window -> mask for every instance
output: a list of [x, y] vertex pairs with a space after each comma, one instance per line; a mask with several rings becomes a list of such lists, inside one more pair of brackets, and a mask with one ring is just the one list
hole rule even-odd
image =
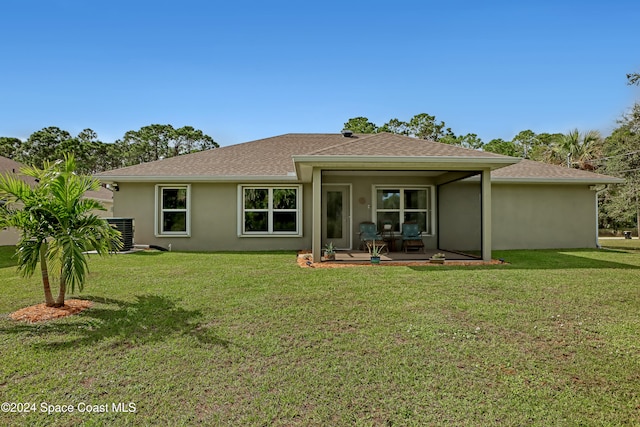
[[239, 232], [242, 235], [301, 235], [301, 208], [301, 187], [251, 187], [241, 186], [239, 194], [242, 204]]
[[405, 222], [414, 222], [418, 224], [421, 231], [427, 234], [432, 234], [431, 204], [432, 206], [431, 196], [432, 192], [431, 187], [415, 188], [404, 188], [400, 187], [392, 188], [375, 187], [375, 199], [376, 203], [375, 208], [376, 221], [378, 229], [382, 230], [385, 224], [391, 224], [391, 229], [397, 232], [401, 232], [401, 224]]
[[184, 185], [180, 186], [158, 185], [156, 188], [156, 204], [157, 208], [156, 235], [161, 236], [189, 236], [190, 232], [190, 217], [189, 213], [190, 199], [190, 185]]

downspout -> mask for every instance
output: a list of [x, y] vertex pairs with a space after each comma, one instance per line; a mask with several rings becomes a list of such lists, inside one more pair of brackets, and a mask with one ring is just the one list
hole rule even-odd
[[608, 189], [608, 185], [605, 185], [602, 189], [598, 190], [596, 186], [591, 186], [595, 191], [595, 219], [596, 217], [595, 226], [596, 232], [595, 237], [596, 249], [603, 249], [599, 243], [599, 195]]

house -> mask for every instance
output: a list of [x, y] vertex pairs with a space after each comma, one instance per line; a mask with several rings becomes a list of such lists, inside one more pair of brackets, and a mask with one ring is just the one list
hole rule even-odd
[[[84, 197], [95, 199], [102, 203], [107, 211], [95, 211], [96, 214], [103, 217], [111, 217], [113, 214], [113, 200], [112, 191], [101, 186], [97, 191], [87, 191]], [[30, 185], [35, 185], [36, 181], [33, 177], [22, 175], [19, 170], [24, 166], [23, 164], [8, 158], [0, 156], [0, 175], [11, 174], [15, 174]], [[18, 242], [19, 234], [15, 229], [0, 229], [0, 246], [9, 245], [14, 245]]]
[[114, 216], [135, 218], [135, 243], [171, 246], [174, 250], [201, 251], [297, 250], [311, 248], [315, 259], [319, 259], [322, 246], [330, 241], [339, 248], [358, 248], [360, 222], [374, 221], [380, 230], [383, 223], [390, 224], [392, 234], [398, 235], [404, 222], [411, 221], [419, 223], [426, 248], [480, 252], [483, 259], [490, 259], [492, 249], [596, 247], [597, 243], [597, 190], [621, 181], [617, 178], [388, 133], [357, 135], [346, 131], [341, 134], [288, 134], [123, 168], [102, 173], [96, 176], [114, 188]]
[[[4, 175], [8, 173], [20, 174], [20, 170], [24, 165], [11, 159], [0, 156], [0, 174]], [[0, 246], [11, 245], [15, 245], [19, 239], [19, 235], [17, 231], [11, 228], [0, 229]], [[34, 178], [26, 176], [22, 176], [22, 179], [31, 185], [35, 184]]]

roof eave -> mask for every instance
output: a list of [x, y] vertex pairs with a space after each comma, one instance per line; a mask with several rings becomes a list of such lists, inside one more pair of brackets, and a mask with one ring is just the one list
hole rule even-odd
[[378, 165], [382, 164], [389, 165], [393, 168], [404, 165], [427, 164], [440, 165], [459, 164], [466, 166], [471, 165], [475, 165], [479, 167], [486, 167], [499, 168], [518, 163], [522, 159], [509, 157], [478, 157], [456, 156], [373, 156], [351, 155], [334, 156], [332, 155], [292, 155], [294, 163], [306, 163], [322, 165], [327, 165], [334, 164], [338, 165], [345, 164], [373, 164]]
[[[603, 178], [602, 179], [572, 178], [534, 178], [530, 177], [524, 178], [508, 178], [492, 177], [491, 181], [494, 183], [509, 184], [542, 184], [587, 185], [619, 184], [626, 182], [622, 179], [616, 178], [607, 179]], [[471, 180], [475, 178], [468, 178]]]
[[95, 178], [105, 183], [135, 182], [140, 183], [151, 182], [155, 183], [172, 182], [180, 183], [187, 182], [234, 182], [297, 182], [299, 178], [294, 174], [289, 175], [254, 175], [237, 175], [215, 176], [173, 176], [169, 175], [163, 176], [131, 176], [125, 175], [115, 176], [104, 176], [96, 175]]
[[497, 169], [518, 163], [522, 159], [507, 157], [475, 157], [453, 156], [371, 156], [351, 155], [347, 156], [321, 155], [292, 155], [296, 172], [302, 182], [310, 182], [313, 167], [325, 169], [374, 170], [413, 170], [417, 169], [450, 171], [476, 169]]
[[261, 181], [278, 182], [289, 182], [304, 181], [303, 177], [304, 173], [299, 169], [301, 165], [331, 169], [338, 169], [346, 167], [355, 170], [377, 169], [396, 170], [427, 169], [436, 170], [467, 170], [470, 166], [480, 169], [497, 169], [520, 162], [520, 158], [502, 157], [476, 157], [454, 156], [368, 156], [352, 155], [348, 156], [294, 155], [292, 159], [294, 164], [295, 172], [291, 171], [286, 175], [201, 175], [197, 176], [183, 175], [106, 175], [96, 174], [94, 177], [105, 183], [124, 182], [257, 182]]

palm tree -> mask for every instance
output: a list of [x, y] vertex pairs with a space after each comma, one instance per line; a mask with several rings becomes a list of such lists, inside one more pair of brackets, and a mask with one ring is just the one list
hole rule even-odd
[[598, 131], [593, 130], [582, 133], [575, 129], [557, 139], [552, 148], [552, 152], [557, 162], [561, 164], [566, 162], [567, 167], [571, 167], [576, 164], [579, 169], [593, 170], [594, 166], [589, 162], [593, 159], [598, 157], [602, 148], [602, 137]]
[[26, 276], [31, 276], [37, 268], [38, 262], [40, 263], [46, 305], [51, 306], [55, 305], [50, 287], [48, 271], [47, 255], [49, 251], [48, 244], [48, 220], [40, 207], [45, 203], [45, 187], [37, 185], [33, 187], [17, 177], [8, 174], [0, 177], [0, 199], [3, 203], [0, 212], [0, 226], [5, 227], [13, 227], [20, 230], [20, 239], [17, 245], [18, 265], [19, 270]]
[[[20, 231], [20, 238], [17, 245], [18, 269], [26, 276], [31, 276], [35, 271], [39, 262], [47, 306], [59, 307], [63, 306], [67, 288], [70, 286], [72, 292], [77, 288], [82, 292], [88, 270], [86, 251], [93, 250], [102, 255], [121, 248], [120, 233], [93, 212], [106, 209], [99, 202], [83, 197], [86, 191], [95, 190], [99, 187], [99, 182], [91, 177], [74, 174], [75, 162], [73, 156], [69, 155], [63, 161], [45, 164], [43, 169], [26, 167], [21, 170], [22, 174], [36, 179], [36, 184], [32, 187], [23, 181], [12, 175], [0, 176], [0, 198], [6, 202], [0, 212], [0, 224], [16, 228]], [[53, 300], [49, 280], [49, 268], [57, 273], [60, 285], [58, 298]]]

